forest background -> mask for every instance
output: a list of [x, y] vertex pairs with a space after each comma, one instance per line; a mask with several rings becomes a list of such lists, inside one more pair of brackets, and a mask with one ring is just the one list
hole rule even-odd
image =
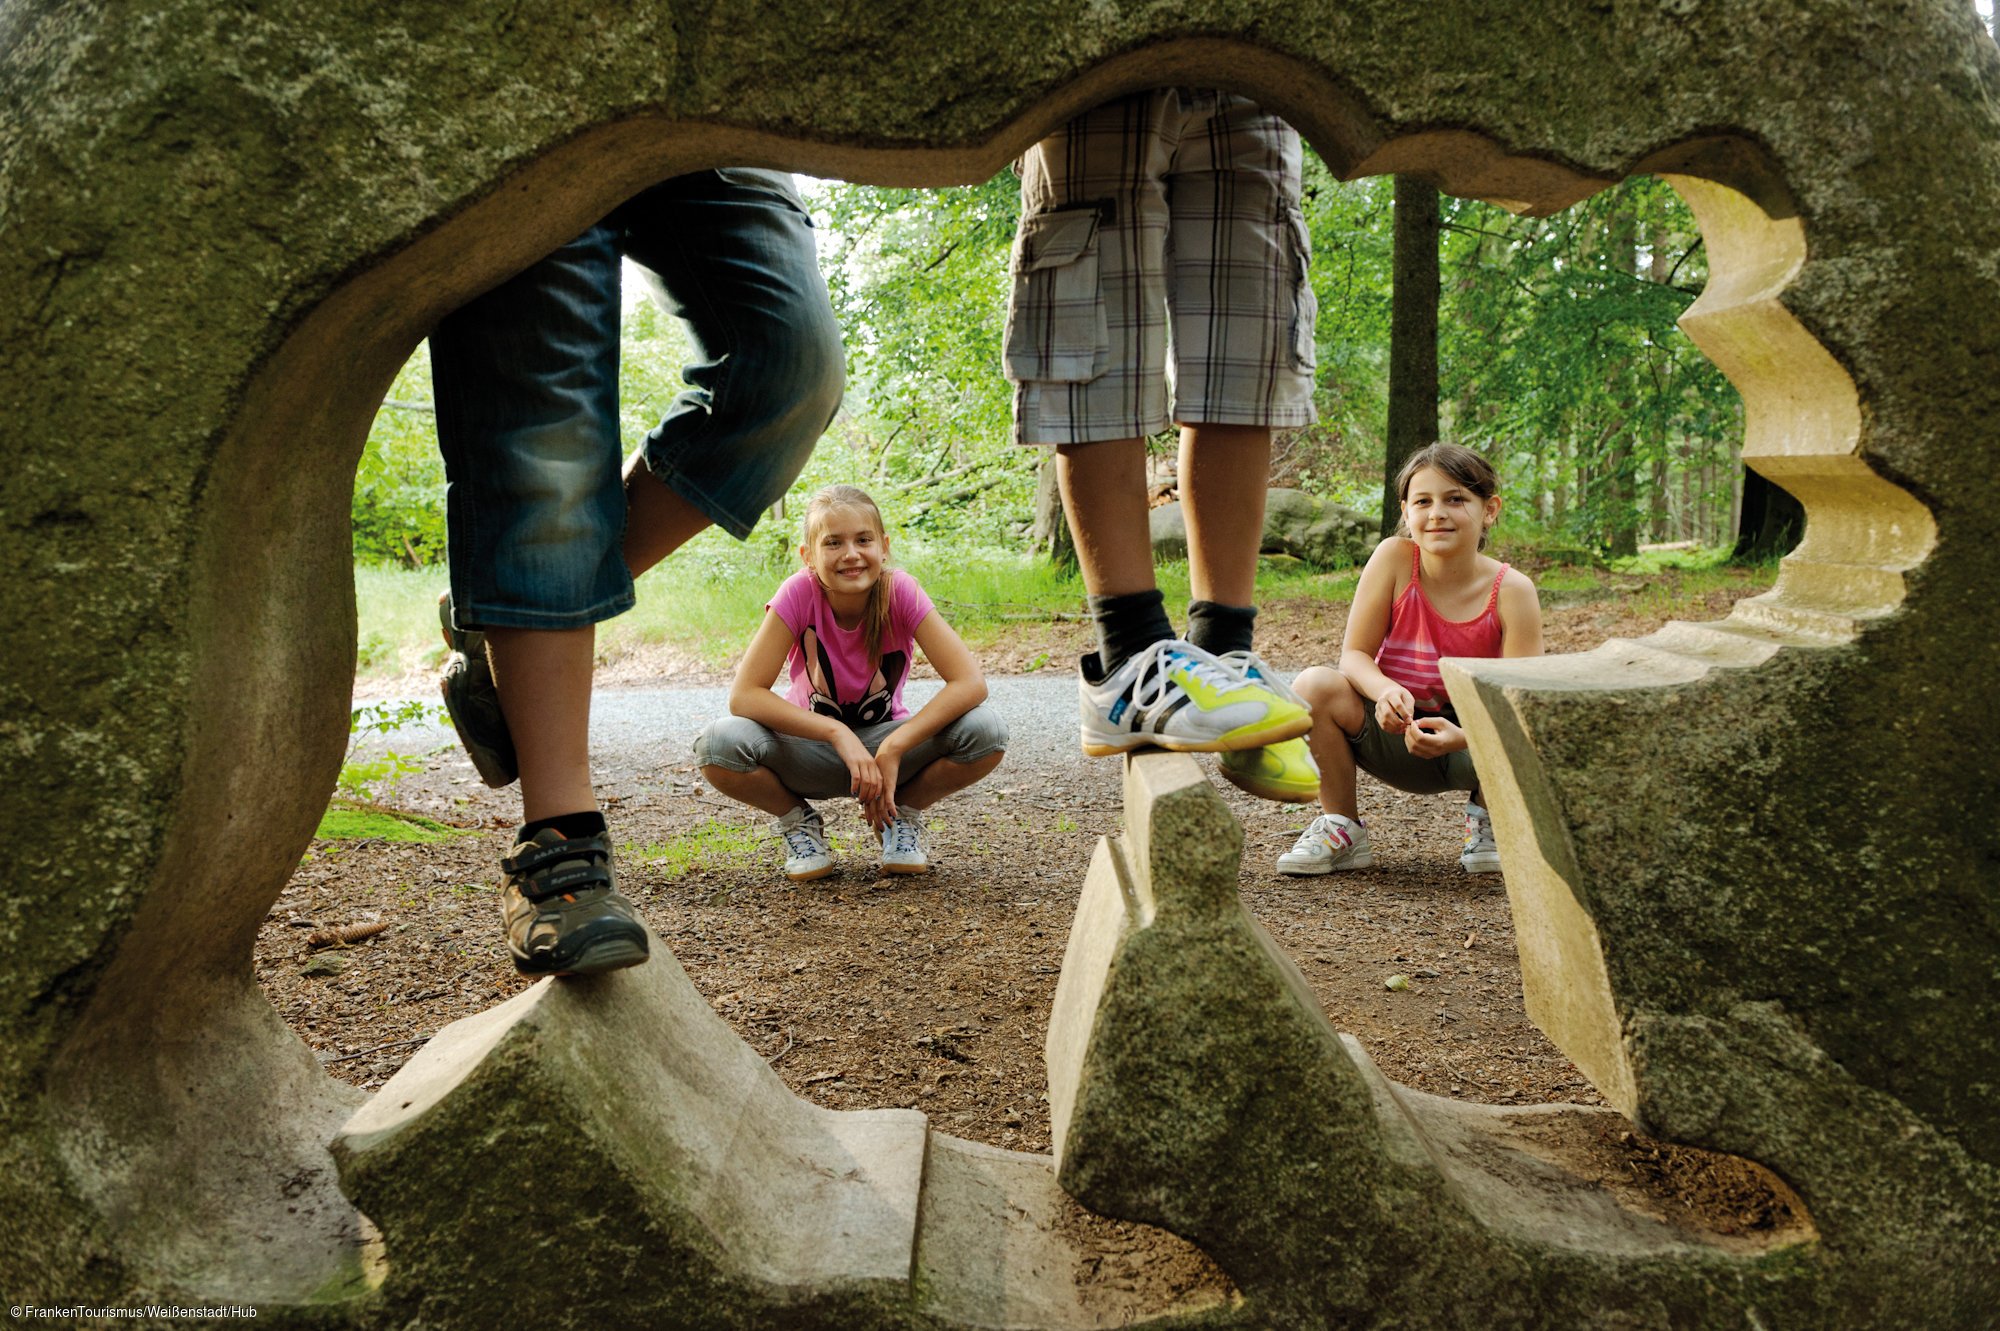
[[[1633, 178], [1551, 218], [1518, 218], [1488, 204], [1448, 198], [1408, 177], [1340, 182], [1308, 151], [1303, 195], [1317, 302], [1317, 424], [1278, 439], [1270, 479], [1379, 517], [1385, 477], [1412, 448], [1439, 436], [1483, 451], [1501, 468], [1507, 505], [1500, 550], [1526, 567], [1627, 568], [1642, 546], [1682, 545], [1672, 560], [1697, 569], [1737, 557], [1767, 564], [1798, 536], [1796, 509], [1741, 466], [1742, 405], [1731, 385], [1675, 326], [1709, 276], [1699, 230], [1676, 194], [1658, 179]], [[709, 531], [668, 566], [674, 613], [645, 613], [623, 631], [726, 660], [747, 633], [775, 578], [790, 570], [803, 497], [834, 480], [861, 484], [881, 501], [903, 561], [943, 599], [1001, 619], [1076, 608], [1082, 592], [1069, 568], [1044, 451], [1009, 442], [1010, 387], [1000, 369], [1019, 183], [1006, 172], [972, 188], [894, 189], [802, 180], [848, 356], [847, 399], [799, 482], [746, 544]], [[355, 481], [353, 524], [362, 627], [361, 672], [391, 674], [427, 667], [437, 641], [429, 604], [443, 582], [445, 481], [437, 454], [427, 348], [420, 346], [398, 377], [373, 425]], [[688, 347], [680, 324], [652, 302], [628, 266], [621, 371], [623, 437], [637, 441], [680, 392]], [[1173, 441], [1163, 434], [1152, 461], [1162, 487], [1172, 485]]]

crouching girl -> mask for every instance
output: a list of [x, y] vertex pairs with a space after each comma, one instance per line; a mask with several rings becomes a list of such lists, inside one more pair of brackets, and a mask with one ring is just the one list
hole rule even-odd
[[[729, 698], [730, 715], [710, 723], [697, 738], [694, 754], [706, 780], [720, 792], [773, 816], [786, 853], [784, 873], [795, 882], [820, 878], [835, 868], [820, 814], [808, 801], [853, 796], [879, 838], [884, 873], [922, 873], [930, 867], [923, 810], [991, 773], [1001, 762], [1008, 732], [989, 705], [982, 669], [912, 576], [888, 567], [889, 543], [879, 509], [865, 491], [839, 484], [815, 494], [807, 510], [800, 570], [778, 587], [740, 663]], [[944, 680], [942, 688], [913, 715], [902, 695], [918, 647]], [[782, 698], [770, 688], [781, 667], [789, 671], [789, 691]]]
[[1360, 576], [1337, 671], [1319, 666], [1302, 673], [1293, 685], [1312, 710], [1311, 750], [1319, 768], [1321, 813], [1276, 864], [1281, 874], [1308, 875], [1368, 867], [1374, 856], [1357, 805], [1356, 766], [1392, 787], [1419, 794], [1467, 791], [1465, 840], [1459, 863], [1469, 873], [1498, 872], [1500, 860], [1478, 778], [1438, 666], [1440, 657], [1512, 657], [1540, 655], [1543, 644], [1538, 594], [1530, 578], [1482, 552], [1502, 506], [1495, 469], [1480, 455], [1460, 446], [1440, 442], [1419, 451], [1401, 469], [1397, 481], [1405, 533], [1383, 539]]

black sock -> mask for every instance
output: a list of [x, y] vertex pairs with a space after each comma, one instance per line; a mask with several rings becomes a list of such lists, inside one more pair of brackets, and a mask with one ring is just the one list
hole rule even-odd
[[1225, 605], [1209, 601], [1194, 601], [1189, 604], [1187, 640], [1197, 647], [1218, 656], [1234, 651], [1252, 650], [1256, 608]]
[[1107, 676], [1128, 659], [1156, 642], [1171, 639], [1176, 635], [1165, 612], [1163, 595], [1157, 588], [1145, 591], [1106, 596], [1089, 595], [1088, 607], [1097, 632], [1101, 665]]
[[609, 827], [600, 810], [592, 810], [570, 813], [533, 821], [522, 825], [516, 842], [530, 840], [542, 830], [553, 828], [566, 839], [584, 838], [603, 834]]

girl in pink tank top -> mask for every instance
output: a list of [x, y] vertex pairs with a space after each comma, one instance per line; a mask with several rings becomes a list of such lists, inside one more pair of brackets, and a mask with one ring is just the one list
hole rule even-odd
[[1369, 866], [1373, 855], [1358, 810], [1355, 772], [1359, 767], [1392, 787], [1416, 793], [1469, 792], [1462, 866], [1469, 872], [1497, 872], [1499, 857], [1473, 765], [1439, 668], [1440, 657], [1536, 656], [1542, 649], [1541, 619], [1535, 586], [1525, 575], [1483, 553], [1486, 537], [1501, 510], [1497, 473], [1482, 456], [1458, 445], [1436, 444], [1414, 454], [1397, 477], [1404, 528], [1379, 544], [1358, 582], [1337, 670], [1318, 666], [1301, 674], [1294, 687], [1314, 711], [1310, 748], [1320, 772], [1320, 814], [1277, 865], [1281, 872], [1307, 875]]
[[1422, 551], [1414, 541], [1408, 541], [1411, 558], [1410, 580], [1391, 607], [1388, 631], [1373, 657], [1382, 674], [1411, 693], [1417, 715], [1448, 712], [1449, 699], [1438, 664], [1439, 657], [1496, 657], [1502, 655], [1503, 634], [1499, 611], [1500, 591], [1510, 565], [1499, 564], [1490, 584], [1489, 592], [1480, 613], [1470, 620], [1454, 621], [1440, 614], [1422, 588]]

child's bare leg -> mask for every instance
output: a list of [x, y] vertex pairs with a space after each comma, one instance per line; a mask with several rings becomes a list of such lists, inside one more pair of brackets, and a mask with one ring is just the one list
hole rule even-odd
[[1093, 596], [1113, 596], [1152, 590], [1155, 585], [1146, 494], [1144, 440], [1133, 439], [1058, 446], [1058, 483], [1086, 589]]
[[1268, 427], [1231, 425], [1185, 425], [1181, 427], [1179, 465], [1180, 496], [1188, 533], [1191, 592], [1194, 599], [1232, 607], [1253, 606], [1257, 560], [1263, 529], [1272, 432]]
[[598, 808], [590, 775], [588, 732], [594, 652], [594, 626], [560, 630], [497, 628], [486, 630], [487, 649], [504, 716], [513, 739], [519, 766], [525, 823]]
[[624, 484], [627, 502], [627, 516], [622, 548], [627, 567], [634, 578], [648, 570], [710, 524], [709, 518], [650, 472], [639, 453], [633, 453], [624, 466]]
[[1327, 667], [1313, 667], [1301, 673], [1294, 683], [1295, 690], [1311, 709], [1314, 723], [1308, 739], [1320, 772], [1320, 803], [1323, 810], [1359, 821], [1356, 782], [1356, 765], [1348, 736], [1359, 733], [1365, 724], [1367, 703], [1342, 674]]
[[782, 817], [805, 802], [787, 787], [770, 768], [760, 766], [749, 772], [741, 772], [717, 765], [708, 765], [701, 769], [704, 779], [720, 793], [775, 817]]
[[896, 794], [897, 806], [920, 810], [927, 808], [942, 798], [971, 786], [993, 772], [1002, 761], [1005, 752], [995, 752], [969, 762], [961, 763], [942, 758], [932, 761], [914, 776], [899, 785]]

